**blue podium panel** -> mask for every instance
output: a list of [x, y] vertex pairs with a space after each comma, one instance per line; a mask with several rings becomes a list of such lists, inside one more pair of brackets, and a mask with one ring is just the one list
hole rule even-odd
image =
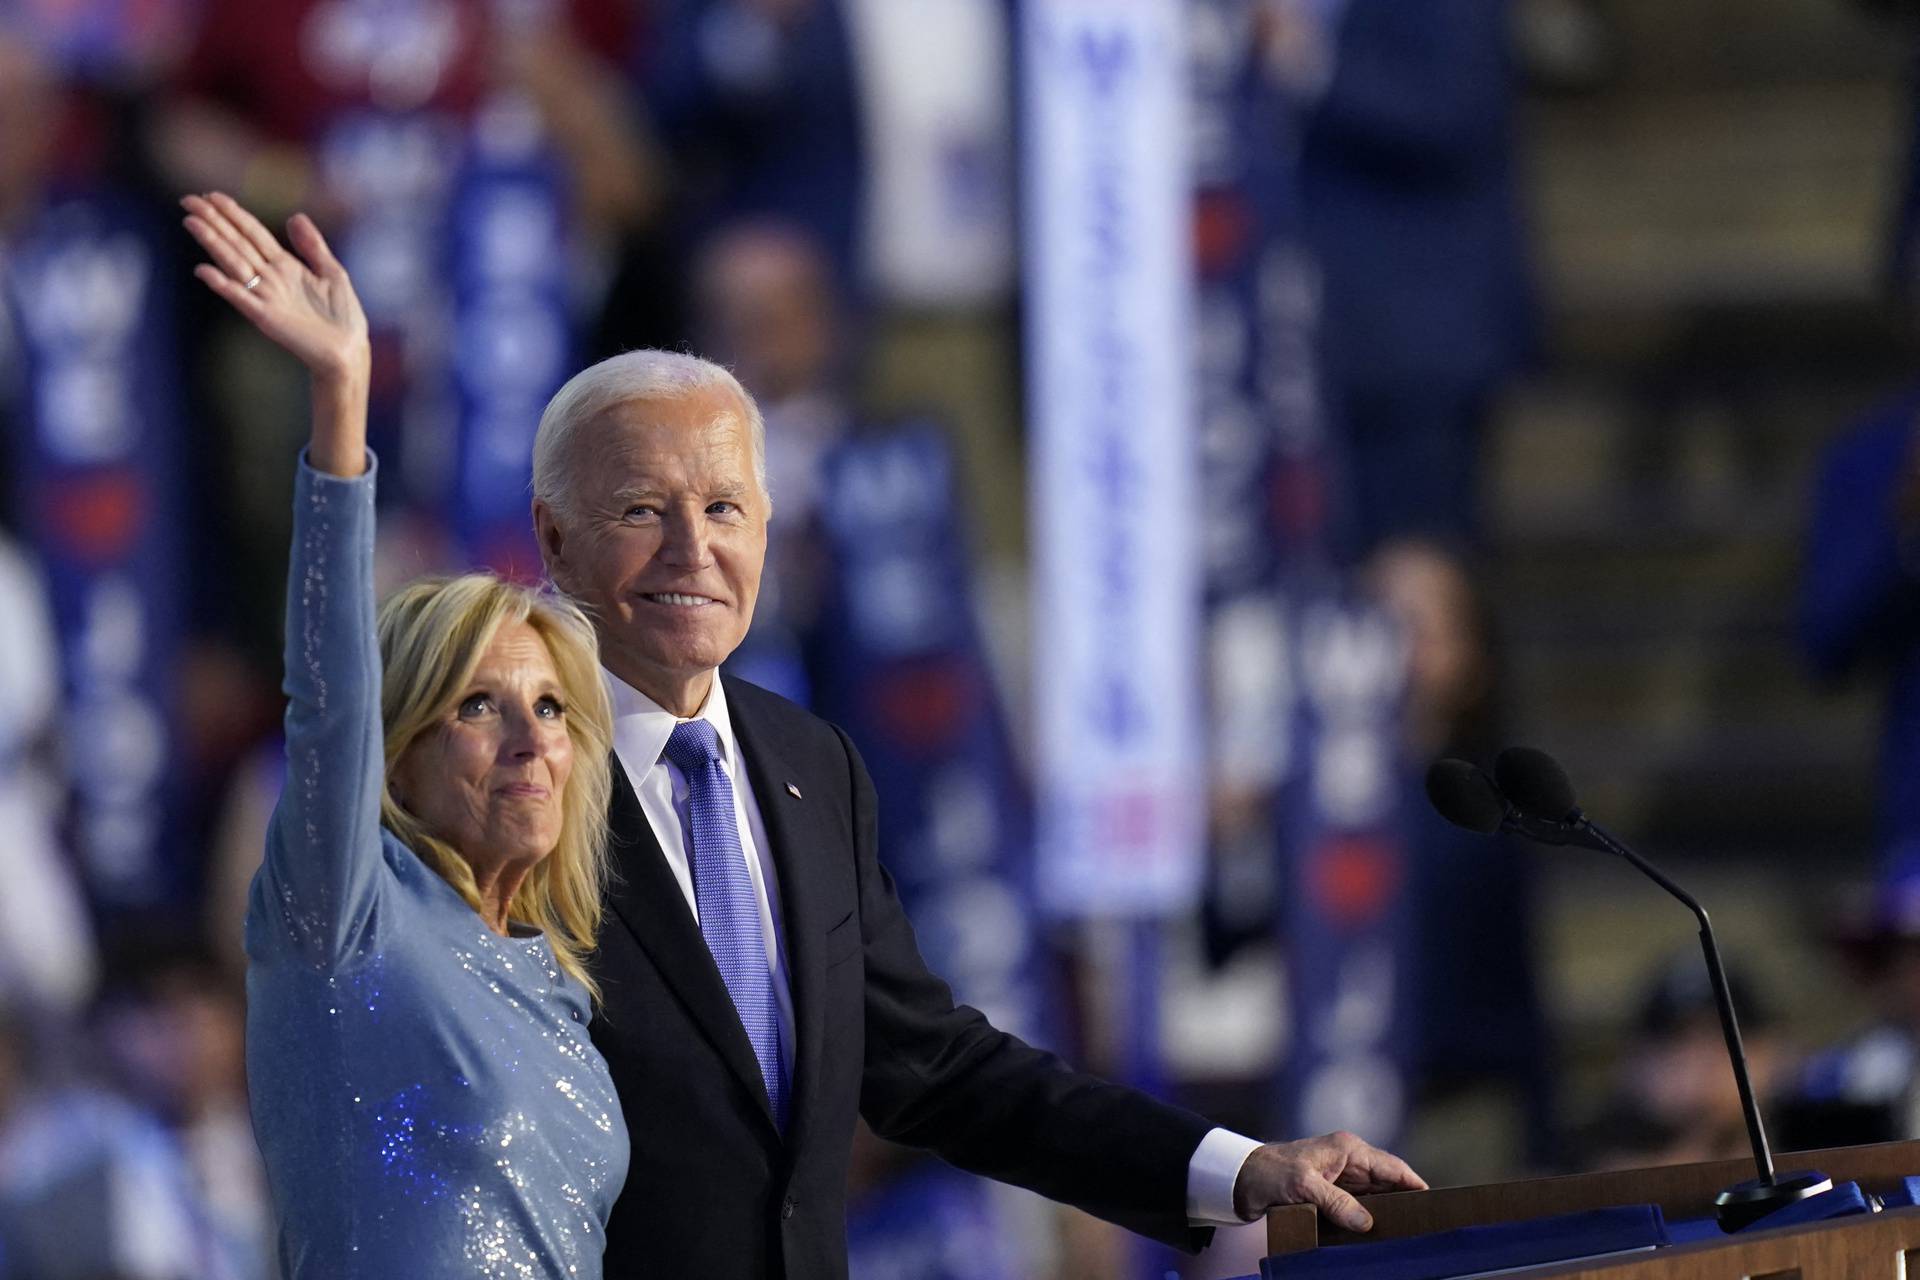
[[1920, 1207], [1920, 1177], [1905, 1177], [1899, 1186], [1884, 1197], [1883, 1207], [1887, 1209]]
[[1505, 1270], [1658, 1247], [1670, 1242], [1666, 1224], [1658, 1205], [1634, 1205], [1581, 1212], [1520, 1222], [1474, 1227], [1401, 1240], [1341, 1246], [1271, 1257], [1262, 1262], [1261, 1280], [1301, 1280], [1307, 1278], [1385, 1280], [1451, 1280]]

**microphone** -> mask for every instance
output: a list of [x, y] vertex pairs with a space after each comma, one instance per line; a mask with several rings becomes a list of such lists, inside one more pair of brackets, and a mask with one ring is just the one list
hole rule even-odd
[[1429, 767], [1425, 787], [1431, 804], [1451, 824], [1482, 834], [1509, 832], [1549, 845], [1587, 843], [1583, 832], [1567, 824], [1546, 821], [1521, 812], [1483, 770], [1467, 761], [1443, 758]]
[[1498, 789], [1520, 810], [1552, 821], [1568, 821], [1577, 811], [1572, 785], [1562, 767], [1545, 751], [1524, 747], [1510, 747], [1500, 753], [1495, 762], [1495, 778]]
[[1714, 1201], [1721, 1230], [1731, 1233], [1785, 1205], [1831, 1189], [1831, 1179], [1816, 1170], [1777, 1174], [1751, 1083], [1736, 1016], [1711, 921], [1700, 903], [1652, 864], [1589, 819], [1579, 808], [1568, 775], [1551, 755], [1537, 749], [1520, 747], [1505, 749], [1496, 760], [1493, 778], [1466, 761], [1441, 760], [1428, 769], [1427, 790], [1435, 809], [1451, 823], [1488, 835], [1506, 829], [1547, 844], [1574, 845], [1614, 854], [1632, 865], [1689, 908], [1695, 918], [1759, 1176], [1720, 1191]]
[[1466, 761], [1455, 759], [1441, 759], [1431, 764], [1424, 781], [1430, 803], [1441, 816], [1454, 825], [1482, 834], [1492, 835], [1500, 831], [1508, 819], [1512, 809], [1492, 780], [1478, 767]]

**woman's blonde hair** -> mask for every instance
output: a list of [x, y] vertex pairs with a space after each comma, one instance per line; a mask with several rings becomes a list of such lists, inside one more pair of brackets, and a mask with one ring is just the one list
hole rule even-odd
[[607, 868], [607, 813], [611, 787], [612, 712], [599, 667], [597, 643], [590, 622], [574, 604], [551, 592], [518, 585], [484, 573], [419, 580], [399, 589], [380, 606], [377, 628], [383, 668], [382, 713], [387, 784], [381, 800], [382, 822], [477, 910], [483, 909], [474, 876], [467, 860], [394, 799], [391, 783], [397, 761], [424, 734], [439, 727], [457, 704], [499, 628], [524, 621], [544, 640], [560, 683], [574, 762], [561, 796], [562, 827], [556, 848], [525, 877], [507, 908], [510, 918], [543, 930], [556, 961], [598, 1000], [599, 992], [585, 965], [599, 927]]

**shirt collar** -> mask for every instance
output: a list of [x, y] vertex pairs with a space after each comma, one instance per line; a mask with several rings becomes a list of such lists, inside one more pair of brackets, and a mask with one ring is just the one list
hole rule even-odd
[[[611, 672], [605, 672], [613, 705], [616, 742], [636, 764], [643, 763], [649, 768], [661, 760], [672, 731], [681, 719]], [[738, 755], [722, 680], [716, 670], [706, 703], [690, 719], [704, 719], [715, 728], [722, 762], [730, 769]]]

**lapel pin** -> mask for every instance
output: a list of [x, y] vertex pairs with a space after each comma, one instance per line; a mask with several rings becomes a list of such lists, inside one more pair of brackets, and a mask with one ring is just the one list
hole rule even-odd
[[794, 798], [799, 799], [803, 798], [800, 788], [790, 781], [786, 783], [786, 789]]

